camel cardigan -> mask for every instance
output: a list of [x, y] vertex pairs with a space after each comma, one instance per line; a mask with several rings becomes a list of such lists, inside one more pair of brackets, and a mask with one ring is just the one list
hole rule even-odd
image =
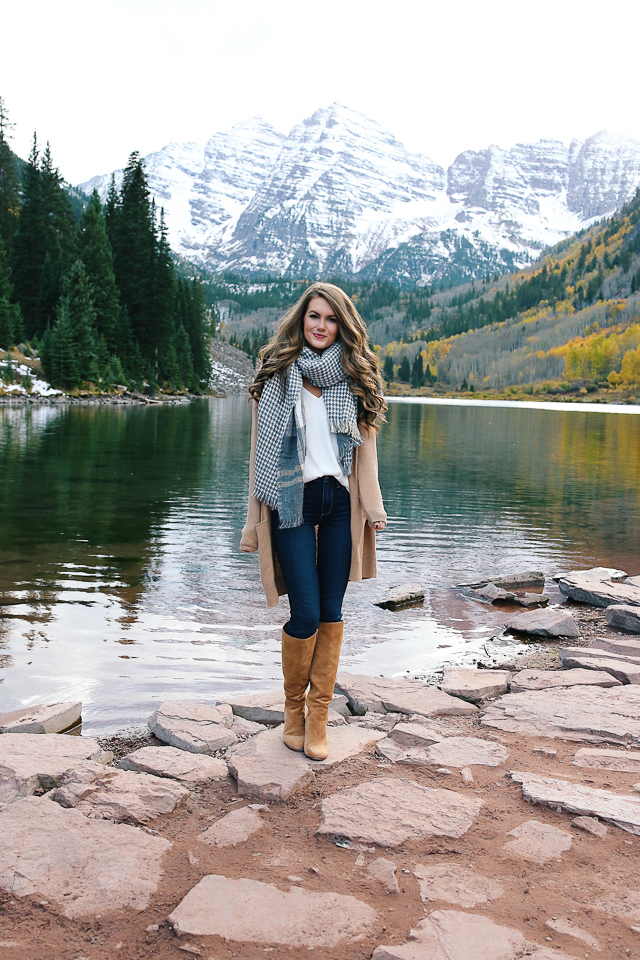
[[[363, 444], [354, 448], [352, 471], [349, 481], [351, 516], [352, 553], [349, 580], [354, 581], [377, 577], [375, 534], [371, 524], [387, 520], [379, 487], [376, 439], [376, 432], [360, 423], [359, 428], [364, 440]], [[271, 534], [271, 508], [254, 497], [255, 457], [257, 434], [257, 402], [253, 401], [249, 486], [249, 497], [247, 519], [242, 532], [240, 550], [249, 553], [258, 551], [261, 579], [268, 607], [278, 606], [279, 596], [287, 592], [274, 549]]]

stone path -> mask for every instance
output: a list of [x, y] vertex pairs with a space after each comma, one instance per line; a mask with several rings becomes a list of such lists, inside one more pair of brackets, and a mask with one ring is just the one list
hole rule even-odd
[[606, 608], [606, 618], [609, 625], [615, 629], [622, 629], [636, 634], [640, 634], [640, 610], [637, 606], [633, 606], [626, 604], [613, 604]]
[[167, 744], [189, 752], [210, 754], [237, 743], [237, 738], [230, 728], [233, 724], [233, 714], [229, 704], [209, 705], [193, 702], [182, 702], [167, 701], [160, 705], [149, 720], [150, 732]]
[[68, 770], [63, 777], [60, 786], [52, 792], [51, 799], [66, 807], [74, 807], [87, 816], [92, 818], [139, 824], [144, 824], [158, 816], [171, 813], [190, 796], [189, 790], [175, 781], [146, 774], [103, 767], [97, 776], [83, 776], [84, 771]]
[[162, 856], [173, 846], [168, 840], [152, 836], [134, 827], [89, 819], [77, 810], [67, 810], [45, 798], [27, 797], [0, 810], [0, 888], [14, 896], [21, 897], [37, 893], [53, 901], [65, 916], [75, 918], [125, 908], [144, 911], [160, 880]]
[[596, 817], [610, 822], [630, 832], [640, 836], [640, 795], [618, 795], [605, 790], [597, 789], [578, 783], [540, 776], [526, 772], [511, 771], [510, 776], [517, 783], [522, 784], [523, 796], [530, 802], [544, 804], [561, 811]]
[[640, 744], [640, 686], [631, 685], [607, 689], [596, 687], [574, 687], [509, 694], [485, 706], [481, 720], [483, 725], [527, 736], [536, 736], [583, 741]]
[[410, 780], [380, 778], [371, 780], [324, 799], [321, 805], [321, 824], [317, 831], [318, 835], [335, 835], [377, 844], [384, 847], [395, 847], [410, 839], [419, 839], [430, 836], [460, 837], [469, 829], [482, 807], [482, 801], [469, 798], [449, 790], [424, 787]]
[[634, 660], [625, 656], [619, 656], [610, 652], [592, 648], [568, 648], [560, 651], [560, 659], [564, 667], [570, 669], [575, 668], [592, 669], [609, 673], [624, 684], [640, 684], [640, 660]]
[[0, 734], [10, 733], [52, 734], [60, 733], [77, 725], [81, 720], [82, 702], [66, 702], [42, 705], [16, 710], [9, 713], [0, 714]]
[[436, 910], [418, 924], [410, 933], [411, 940], [406, 944], [378, 946], [373, 952], [371, 960], [472, 960], [527, 960], [572, 960], [568, 955], [551, 948], [540, 946], [526, 939], [519, 931], [497, 924], [488, 918], [458, 911]]
[[450, 695], [478, 704], [482, 701], [500, 696], [508, 691], [511, 675], [509, 671], [446, 667], [443, 673], [443, 679], [440, 685], [440, 689]]
[[231, 879], [218, 875], [210, 875], [203, 878], [187, 895], [167, 919], [177, 934], [214, 935], [235, 941], [284, 944], [290, 947], [333, 947], [345, 940], [350, 940], [371, 930], [377, 919], [376, 911], [354, 897], [331, 893], [314, 893], [295, 886], [285, 893], [274, 885], [249, 879]]
[[640, 751], [628, 751], [586, 748], [578, 750], [572, 762], [575, 766], [590, 768], [610, 770], [621, 772], [640, 773]]
[[228, 775], [227, 765], [224, 760], [201, 754], [193, 754], [170, 746], [160, 747], [149, 746], [141, 748], [123, 758], [118, 764], [119, 768], [173, 779], [190, 784], [201, 783], [224, 780]]
[[207, 830], [197, 838], [201, 841], [219, 847], [234, 846], [245, 841], [254, 834], [262, 829], [263, 822], [258, 812], [250, 807], [244, 807], [233, 811], [213, 823]]
[[574, 571], [556, 579], [558, 586], [563, 594], [577, 601], [600, 607], [606, 607], [613, 604], [640, 606], [640, 577], [628, 577], [624, 571], [619, 571], [612, 568], [595, 568], [585, 571]]
[[42, 735], [25, 733], [8, 733], [0, 736], [0, 803], [6, 803], [32, 794], [38, 790], [48, 790], [59, 785], [64, 772], [75, 763], [85, 760], [107, 763], [112, 755], [102, 750], [97, 741], [91, 738], [75, 737], [59, 734]]
[[609, 673], [602, 671], [576, 668], [563, 670], [547, 670], [529, 669], [521, 671], [513, 676], [510, 685], [510, 692], [514, 693], [532, 690], [548, 689], [560, 687], [579, 686], [596, 686], [607, 687], [620, 686], [621, 682]]
[[518, 827], [508, 832], [507, 836], [514, 836], [514, 840], [506, 844], [504, 849], [508, 852], [529, 861], [542, 864], [550, 860], [561, 860], [561, 854], [570, 848], [572, 844], [572, 836], [567, 832], [547, 824], [534, 820], [529, 820]]
[[426, 716], [471, 716], [476, 714], [477, 708], [424, 683], [415, 680], [388, 678], [377, 678], [360, 675], [338, 674], [336, 685], [336, 691], [347, 696], [351, 708], [355, 714], [363, 715], [368, 711], [380, 713], [393, 712]]
[[505, 762], [508, 757], [508, 751], [503, 745], [479, 738], [467, 737], [447, 737], [424, 747], [400, 746], [393, 736], [380, 741], [376, 746], [376, 753], [395, 763], [435, 766], [449, 766], [460, 768], [475, 765], [498, 766]]
[[421, 899], [426, 903], [434, 901], [444, 901], [450, 904], [470, 908], [496, 900], [504, 895], [504, 887], [500, 882], [479, 874], [473, 870], [454, 863], [442, 863], [438, 864], [418, 864], [413, 872], [419, 882]]

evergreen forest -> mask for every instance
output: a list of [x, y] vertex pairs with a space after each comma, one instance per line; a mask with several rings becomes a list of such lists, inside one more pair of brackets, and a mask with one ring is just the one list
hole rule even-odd
[[141, 157], [135, 151], [130, 155], [119, 189], [113, 180], [104, 205], [96, 192], [89, 199], [65, 184], [53, 160], [49, 144], [42, 150], [35, 135], [27, 162], [15, 157], [10, 146], [12, 124], [0, 98], [0, 349], [21, 345], [27, 354], [40, 357], [43, 374], [51, 384], [68, 390], [81, 387], [105, 392], [119, 385], [147, 393], [185, 391], [198, 393], [207, 389], [211, 370], [209, 339], [215, 330], [203, 283], [175, 265], [169, 246], [163, 211], [158, 210], [150, 194]]

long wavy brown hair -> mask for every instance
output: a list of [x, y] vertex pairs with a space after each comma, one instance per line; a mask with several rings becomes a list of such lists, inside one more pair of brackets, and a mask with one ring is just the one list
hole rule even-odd
[[338, 339], [342, 345], [342, 363], [348, 375], [351, 392], [358, 398], [358, 420], [377, 431], [387, 408], [383, 393], [383, 384], [378, 357], [369, 345], [366, 325], [349, 296], [336, 285], [324, 282], [313, 282], [297, 302], [283, 317], [272, 339], [259, 353], [261, 364], [254, 380], [249, 389], [250, 396], [258, 402], [267, 380], [276, 374], [284, 378], [289, 367], [300, 355], [306, 343], [304, 336], [304, 318], [311, 300], [319, 296], [328, 302], [338, 322]]

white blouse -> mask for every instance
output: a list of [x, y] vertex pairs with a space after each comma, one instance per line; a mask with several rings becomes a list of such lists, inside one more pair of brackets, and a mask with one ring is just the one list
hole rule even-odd
[[303, 478], [306, 483], [323, 476], [333, 476], [348, 489], [349, 485], [348, 477], [343, 474], [338, 458], [338, 442], [336, 434], [331, 433], [325, 404], [322, 396], [318, 397], [303, 387], [297, 402], [297, 419], [300, 420], [300, 413], [304, 412], [304, 420], [306, 427], [306, 454]]

